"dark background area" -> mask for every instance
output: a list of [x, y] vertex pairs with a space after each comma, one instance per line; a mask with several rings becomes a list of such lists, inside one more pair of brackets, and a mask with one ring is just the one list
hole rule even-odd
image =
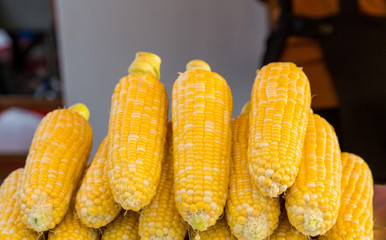
[[[60, 73], [58, 65], [58, 59], [54, 19], [54, 13], [51, 0], [0, 0], [0, 117], [6, 111], [11, 108], [17, 108], [26, 110], [31, 114], [35, 113], [41, 116], [54, 109], [62, 106]], [[27, 152], [25, 150], [18, 152], [0, 152], [0, 180], [4, 178], [9, 172], [16, 168], [23, 166]], [[0, 135], [5, 134], [0, 131]]]

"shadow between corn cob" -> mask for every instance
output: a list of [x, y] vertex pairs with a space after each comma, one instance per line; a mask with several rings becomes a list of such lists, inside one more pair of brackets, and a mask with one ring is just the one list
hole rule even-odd
[[75, 199], [73, 199], [71, 206], [66, 214], [64, 218], [55, 228], [50, 230], [48, 234], [48, 240], [67, 240], [71, 239], [82, 240], [99, 240], [99, 230], [88, 227], [81, 222], [80, 219], [76, 216], [74, 207]]
[[226, 210], [227, 221], [234, 236], [241, 240], [260, 240], [265, 239], [270, 236], [278, 225], [280, 209], [279, 197], [273, 198], [262, 195], [257, 187], [252, 184], [248, 169], [247, 151], [248, 141], [248, 119], [249, 109], [247, 103], [243, 109], [241, 115], [232, 120], [232, 137], [233, 141], [232, 150], [232, 162], [230, 176], [229, 193]]
[[138, 213], [130, 210], [129, 211], [125, 211], [123, 210], [113, 222], [109, 223], [103, 231], [102, 234], [101, 240], [138, 240], [141, 238], [138, 234], [138, 217], [139, 219]]
[[311, 238], [307, 236], [296, 230], [296, 228], [291, 225], [288, 219], [286, 211], [284, 207], [283, 208], [280, 217], [279, 225], [272, 235], [269, 238], [269, 240], [306, 240], [311, 239]]
[[188, 224], [181, 217], [176, 207], [174, 197], [174, 176], [173, 159], [172, 136], [172, 126], [169, 122], [168, 127], [167, 138], [165, 150], [166, 156], [163, 163], [159, 186], [158, 186], [156, 195], [152, 200], [151, 204], [143, 208], [140, 214], [139, 227], [139, 234], [142, 240], [183, 240], [186, 234], [188, 228]]
[[236, 239], [232, 234], [226, 221], [225, 217], [223, 217], [217, 221], [215, 225], [208, 228], [207, 230], [203, 231], [196, 231], [192, 230], [192, 238], [189, 239], [198, 240], [236, 240]]
[[75, 210], [82, 223], [89, 227], [97, 228], [102, 227], [114, 220], [121, 210], [120, 204], [116, 203], [113, 196], [109, 185], [106, 166], [108, 150], [107, 136], [100, 145], [89, 167], [86, 172], [76, 196]]

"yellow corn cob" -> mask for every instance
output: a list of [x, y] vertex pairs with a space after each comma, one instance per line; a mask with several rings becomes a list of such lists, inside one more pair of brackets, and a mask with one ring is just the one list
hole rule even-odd
[[232, 154], [232, 164], [230, 174], [229, 195], [226, 208], [227, 220], [233, 235], [242, 240], [265, 239], [273, 233], [278, 224], [280, 212], [280, 207], [279, 198], [274, 198], [262, 196], [258, 188], [251, 183], [248, 169], [247, 150], [248, 142], [248, 109], [245, 108], [243, 113], [232, 121], [232, 137], [233, 141]]
[[251, 98], [251, 109], [249, 117], [249, 132], [250, 130], [248, 149], [249, 170], [254, 184], [258, 186], [262, 194], [267, 196], [276, 197], [292, 185], [296, 177], [300, 161], [311, 101], [310, 88], [308, 80], [302, 70], [292, 63], [272, 63], [263, 67], [258, 73], [254, 83]]
[[29, 229], [22, 223], [21, 218], [20, 208], [18, 200], [19, 200], [18, 192], [21, 186], [23, 170], [24, 169], [20, 168], [15, 170], [5, 179], [0, 188], [0, 239], [5, 240], [13, 240], [17, 239], [30, 240], [34, 240], [38, 239], [38, 234], [35, 232]]
[[320, 236], [319, 239], [324, 240], [334, 240], [338, 239], [351, 240], [357, 239], [366, 240], [370, 240], [374, 239], [373, 226], [373, 197], [374, 195], [372, 173], [365, 161], [357, 155], [345, 152], [341, 154], [342, 166], [342, 180], [341, 184], [342, 190], [341, 204], [336, 224], [323, 236]]
[[90, 228], [81, 223], [79, 219], [76, 216], [72, 206], [69, 210], [62, 221], [53, 229], [49, 231], [48, 240], [67, 240], [71, 239], [82, 240], [95, 240], [99, 239], [98, 230], [96, 229]]
[[114, 221], [107, 225], [105, 229], [103, 231], [101, 240], [139, 240], [140, 238], [138, 234], [138, 213], [133, 211], [122, 211]]
[[157, 192], [150, 205], [146, 206], [141, 213], [139, 223], [139, 234], [142, 240], [183, 240], [186, 234], [188, 226], [186, 222], [184, 222], [175, 205], [174, 196], [174, 186], [172, 144], [172, 128], [171, 124], [168, 124], [167, 142], [165, 147], [166, 157], [163, 163], [159, 186], [158, 185]]
[[231, 145], [231, 117], [233, 105], [230, 89], [226, 81], [218, 74], [210, 71], [210, 67], [204, 62], [200, 60], [193, 60], [187, 64], [187, 71], [179, 76], [173, 86], [172, 105], [173, 140], [175, 190], [176, 205], [180, 214], [193, 228], [202, 231], [213, 225], [222, 213], [226, 202], [229, 176]]
[[195, 231], [193, 234], [193, 240], [236, 240], [236, 239], [232, 234], [228, 226], [224, 217], [217, 221], [215, 225], [210, 227], [205, 231], [199, 232], [201, 231]]
[[129, 75], [122, 78], [115, 88], [112, 98], [108, 137], [109, 142], [108, 167], [108, 176], [113, 195], [116, 201], [125, 209], [138, 211], [144, 206], [148, 205], [155, 194], [160, 175], [166, 134], [166, 130], [168, 106], [167, 94], [163, 85], [158, 79], [161, 60], [156, 54], [139, 52], [129, 69]]
[[82, 181], [80, 188], [77, 193], [76, 198], [75, 210], [82, 223], [89, 227], [98, 228], [106, 225], [115, 219], [115, 218], [119, 213], [121, 209], [120, 205], [116, 203], [112, 194], [108, 181], [107, 173], [105, 169], [106, 165], [108, 149], [107, 138], [105, 138], [100, 145], [89, 168], [88, 169]]
[[282, 214], [281, 212], [279, 226], [269, 238], [269, 240], [306, 240], [309, 238], [295, 229], [290, 223], [287, 216], [285, 209], [283, 209]]
[[340, 204], [341, 188], [341, 159], [340, 150], [337, 137], [333, 128], [325, 119], [316, 114], [310, 114], [305, 140], [302, 160], [300, 164], [298, 175], [295, 182], [286, 194], [286, 198], [285, 203], [289, 220], [296, 229], [304, 234], [314, 236], [326, 233], [335, 223], [337, 218]]
[[87, 119], [89, 114], [87, 107], [82, 104], [76, 104], [68, 109], [62, 109], [53, 111], [43, 118], [36, 131], [26, 162], [21, 191], [20, 195], [21, 201], [22, 220], [28, 227], [39, 232], [54, 228], [63, 218], [68, 209], [71, 197], [85, 166], [90, 153], [92, 142], [92, 131]]

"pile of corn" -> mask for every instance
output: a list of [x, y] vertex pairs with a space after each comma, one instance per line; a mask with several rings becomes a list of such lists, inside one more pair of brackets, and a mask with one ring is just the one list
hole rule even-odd
[[140, 52], [129, 68], [129, 75], [122, 78], [116, 86], [112, 98], [108, 134], [100, 145], [90, 165], [86, 167], [92, 144], [92, 130], [88, 122], [89, 113], [86, 106], [78, 104], [51, 112], [42, 120], [36, 131], [24, 168], [16, 170], [9, 175], [0, 187], [0, 239], [142, 239], [146, 240], [223, 239], [261, 240], [306, 239], [317, 236], [321, 239], [373, 239], [373, 182], [370, 170], [364, 160], [354, 154], [341, 152], [333, 127], [324, 119], [311, 111], [311, 94], [308, 79], [302, 70], [293, 63], [271, 63], [258, 71], [252, 90], [250, 102], [235, 119], [231, 120], [233, 103], [230, 89], [225, 79], [211, 70], [208, 64], [200, 60], [193, 60], [187, 64], [186, 72], [180, 74], [173, 87], [171, 110], [173, 119], [168, 124], [168, 98], [163, 84], [158, 80], [161, 59], [155, 54]]

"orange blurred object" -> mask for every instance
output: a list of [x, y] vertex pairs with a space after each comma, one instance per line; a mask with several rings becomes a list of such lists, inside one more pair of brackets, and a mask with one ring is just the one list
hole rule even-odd
[[374, 185], [374, 202], [373, 200], [374, 206], [374, 239], [379, 240], [386, 239], [386, 185]]

